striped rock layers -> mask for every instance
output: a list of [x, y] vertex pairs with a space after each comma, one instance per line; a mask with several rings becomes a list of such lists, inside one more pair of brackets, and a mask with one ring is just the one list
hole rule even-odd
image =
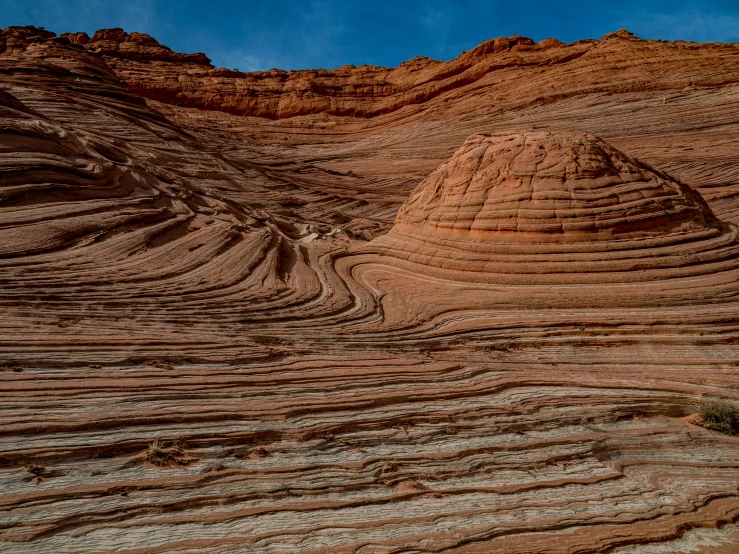
[[422, 182], [402, 207], [391, 232], [375, 240], [373, 244], [396, 257], [431, 266], [456, 270], [514, 274], [608, 272], [675, 267], [720, 260], [736, 252], [736, 229], [718, 220], [698, 193], [668, 175], [630, 157], [596, 137], [582, 133], [543, 131], [472, 135], [455, 154]]
[[[735, 554], [739, 540], [739, 439], [691, 424], [697, 406], [706, 399], [739, 402], [739, 267], [732, 224], [739, 222], [739, 45], [644, 41], [624, 32], [566, 46], [554, 40], [495, 39], [447, 63], [417, 58], [398, 67], [248, 74], [212, 69], [204, 55], [177, 54], [145, 35], [114, 30], [62, 36], [29, 26], [0, 32], [0, 553], [374, 553], [431, 552], [570, 554], [587, 552]], [[576, 130], [588, 131], [659, 169], [653, 169]], [[409, 198], [412, 191], [472, 135], [472, 140]], [[507, 129], [537, 130], [478, 136]]]

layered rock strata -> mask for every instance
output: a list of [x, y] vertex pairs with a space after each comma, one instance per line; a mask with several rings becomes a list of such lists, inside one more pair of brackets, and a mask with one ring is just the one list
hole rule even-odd
[[[176, 105], [168, 76], [210, 71], [201, 58], [185, 61], [141, 35], [104, 31], [92, 45], [82, 34], [59, 37], [38, 28], [12, 28], [0, 32], [0, 543], [0, 552], [506, 552], [733, 553], [739, 540], [739, 446], [736, 439], [690, 424], [698, 405], [705, 400], [738, 401], [739, 272], [730, 223], [739, 221], [738, 102], [734, 45], [644, 42], [624, 34], [572, 46], [589, 50], [579, 58], [535, 66], [511, 65], [428, 100], [366, 119], [321, 113], [294, 119], [258, 119]], [[418, 217], [395, 241], [416, 241], [423, 253], [442, 235], [443, 249], [462, 257], [489, 243], [493, 265], [456, 271], [423, 259], [413, 261], [365, 239], [388, 230], [413, 189], [473, 134], [524, 128], [523, 142], [545, 136], [544, 154], [560, 160], [549, 169], [578, 168], [580, 179], [544, 177], [540, 162], [529, 168], [509, 164], [530, 186], [526, 195], [480, 203], [482, 181], [469, 206], [456, 195], [411, 204], [401, 217]], [[505, 40], [506, 48], [483, 59], [543, 53]], [[143, 98], [131, 87], [134, 67], [140, 80], [169, 103]], [[472, 251], [465, 240], [482, 211], [488, 221]], [[521, 204], [521, 230], [504, 229], [513, 205]], [[564, 129], [592, 132], [645, 164], [585, 135], [561, 134]], [[201, 99], [214, 92], [209, 80], [187, 81]], [[598, 88], [614, 72], [613, 83], [630, 76], [622, 91]], [[553, 271], [557, 247], [572, 269]], [[151, 463], [155, 448], [173, 455], [167, 464]], [[453, 212], [464, 228], [449, 231], [444, 214]], [[635, 257], [631, 269], [619, 258], [618, 243]], [[537, 266], [526, 246], [544, 249]], [[212, 107], [242, 102], [225, 94]]]
[[[311, 115], [370, 118], [389, 113], [401, 118], [416, 113], [428, 113], [430, 103], [458, 113], [471, 113], [473, 108], [484, 109], [492, 103], [522, 105], [532, 102], [550, 102], [561, 98], [597, 93], [601, 94], [682, 89], [688, 86], [714, 86], [737, 81], [736, 69], [737, 45], [717, 44], [704, 45], [699, 49], [691, 43], [646, 41], [624, 31], [607, 35], [601, 40], [586, 40], [568, 44], [550, 38], [537, 43], [526, 37], [514, 36], [489, 40], [447, 63], [419, 56], [394, 68], [346, 65], [332, 70], [265, 71], [248, 73], [204, 65], [202, 55], [179, 59], [155, 54], [141, 39], [117, 30], [97, 32], [85, 49], [115, 54], [110, 63], [130, 89], [145, 97], [173, 104], [246, 116], [280, 119]], [[710, 73], [705, 71], [706, 65], [715, 68]], [[120, 55], [137, 49], [137, 54]], [[454, 100], [454, 106], [443, 105]], [[109, 40], [93, 42], [103, 37]]]
[[699, 194], [673, 178], [626, 155], [591, 134], [553, 132], [516, 132], [471, 136], [455, 154], [428, 177], [412, 193], [399, 212], [393, 230], [373, 243], [387, 253], [424, 265], [464, 271], [503, 273], [558, 273], [611, 272], [679, 267], [725, 260], [736, 253], [736, 228], [719, 222]]

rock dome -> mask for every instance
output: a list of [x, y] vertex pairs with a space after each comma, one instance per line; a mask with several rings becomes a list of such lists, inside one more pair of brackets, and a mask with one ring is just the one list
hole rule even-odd
[[[612, 271], [637, 266], [658, 267], [682, 263], [655, 250], [675, 244], [721, 236], [722, 225], [696, 191], [666, 174], [625, 154], [597, 137], [589, 134], [567, 132], [513, 132], [471, 136], [451, 158], [442, 164], [417, 187], [400, 210], [390, 233], [374, 243], [397, 257], [429, 265], [466, 270], [536, 273], [560, 270], [559, 262], [576, 262], [567, 271], [605, 270]], [[629, 252], [618, 264], [616, 252]], [[594, 252], [612, 252], [606, 256], [588, 256]], [[633, 262], [640, 257], [651, 258], [645, 263]]]
[[[520, 132], [512, 134], [473, 135], [448, 161], [444, 163], [416, 188], [400, 211], [396, 221], [397, 226], [421, 226], [436, 232], [455, 232], [487, 234], [536, 233], [548, 236], [560, 234], [586, 234], [589, 241], [630, 233], [665, 233], [685, 226], [704, 227], [715, 219], [704, 201], [688, 187], [624, 154], [595, 136], [579, 133]], [[504, 240], [513, 240], [514, 236], [506, 236]]]

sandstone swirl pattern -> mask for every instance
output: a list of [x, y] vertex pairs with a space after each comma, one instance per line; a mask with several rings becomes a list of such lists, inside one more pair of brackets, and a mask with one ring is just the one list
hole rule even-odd
[[[739, 257], [736, 232], [739, 123], [736, 46], [649, 42], [623, 33], [572, 45], [505, 38], [452, 62], [412, 62], [450, 80], [429, 95], [398, 93], [392, 109], [373, 111], [358, 101], [352, 118], [292, 96], [299, 117], [282, 119], [268, 109], [278, 95], [262, 94], [268, 120], [217, 103], [198, 107], [195, 101], [267, 76], [214, 76], [205, 56], [176, 54], [149, 37], [112, 31], [60, 37], [36, 28], [9, 28], [0, 32], [0, 552], [661, 552], [734, 552], [739, 541], [739, 441], [690, 424], [690, 416], [703, 398], [739, 400]], [[191, 463], [160, 468], [147, 463], [143, 452], [153, 440], [179, 444]], [[194, 104], [181, 105], [173, 82], [192, 85]], [[221, 95], [229, 106], [241, 97]]]
[[613, 280], [612, 272], [686, 266], [734, 256], [737, 229], [719, 222], [700, 195], [678, 181], [627, 156], [594, 136], [574, 133], [518, 132], [471, 136], [457, 153], [429, 176], [413, 192], [400, 211], [391, 233], [374, 241], [396, 256], [425, 266], [484, 273], [586, 274], [593, 272], [607, 273], [606, 280]]

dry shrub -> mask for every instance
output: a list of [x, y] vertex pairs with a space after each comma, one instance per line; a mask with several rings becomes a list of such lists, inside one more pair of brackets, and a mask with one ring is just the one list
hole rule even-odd
[[739, 434], [739, 408], [726, 402], [719, 402], [709, 402], [702, 404], [698, 416], [698, 424], [709, 429], [732, 435]]
[[156, 440], [148, 444], [145, 454], [145, 460], [154, 465], [160, 467], [168, 467], [172, 465], [187, 465], [197, 459], [187, 455], [179, 444], [175, 443], [168, 447], [161, 441]]

